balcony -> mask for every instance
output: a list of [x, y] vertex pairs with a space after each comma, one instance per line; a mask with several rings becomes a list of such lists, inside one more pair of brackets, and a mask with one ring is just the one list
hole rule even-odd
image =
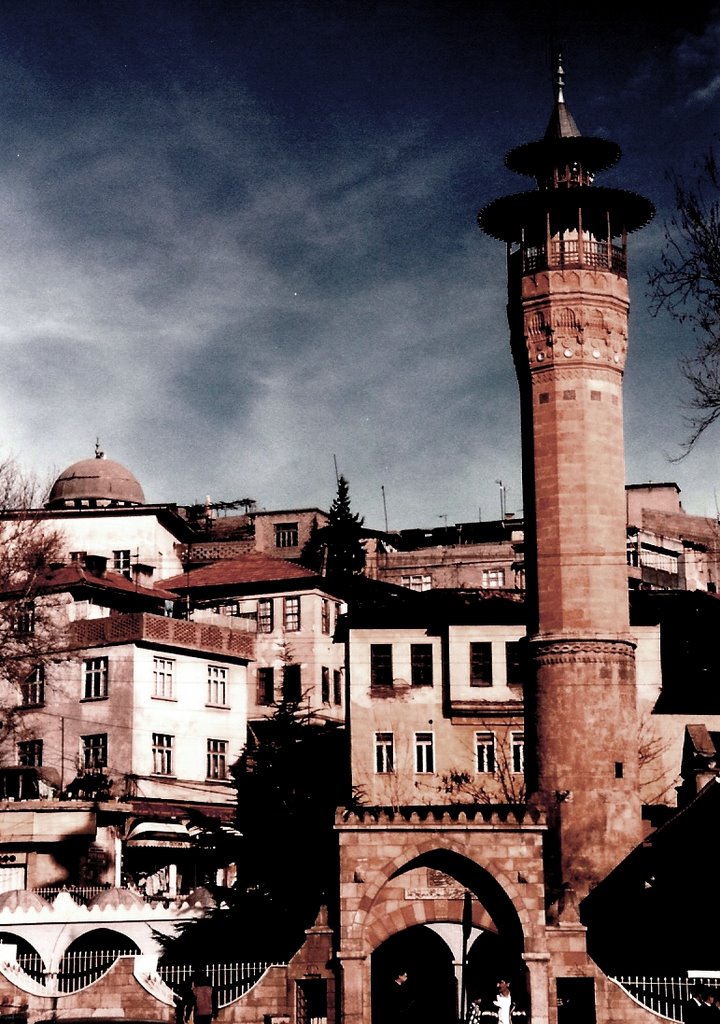
[[584, 239], [581, 247], [576, 239], [554, 239], [551, 243], [549, 253], [546, 245], [527, 245], [513, 253], [511, 261], [522, 262], [522, 274], [531, 274], [546, 270], [560, 270], [574, 268], [609, 270], [624, 277], [627, 275], [627, 262], [625, 249], [615, 244], [608, 246], [607, 242], [590, 239]]
[[255, 659], [255, 637], [252, 633], [208, 623], [196, 622], [143, 613], [129, 613], [94, 619], [81, 620], [70, 624], [70, 646], [74, 648], [84, 648], [140, 642], [187, 649], [248, 660]]

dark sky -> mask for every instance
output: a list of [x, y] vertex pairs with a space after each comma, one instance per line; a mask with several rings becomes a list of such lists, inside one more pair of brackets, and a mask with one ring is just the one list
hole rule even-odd
[[248, 0], [236, 2], [3, 2], [0, 6], [0, 238], [1, 450], [44, 478], [93, 453], [96, 437], [107, 454], [136, 472], [150, 502], [255, 499], [261, 507], [328, 506], [335, 491], [335, 462], [350, 482], [353, 504], [371, 526], [384, 526], [383, 487], [391, 529], [499, 516], [501, 479], [509, 511], [522, 512], [517, 391], [506, 328], [504, 247], [478, 231], [476, 212], [494, 197], [528, 187], [502, 165], [506, 150], [543, 135], [552, 104], [551, 51], [563, 44], [567, 103], [583, 134], [609, 136], [623, 147], [623, 160], [602, 182], [643, 192], [659, 208], [655, 221], [631, 239], [631, 331], [626, 383], [627, 480], [677, 480], [688, 512], [716, 514], [718, 426], [682, 463], [670, 463], [685, 435], [683, 404], [689, 397], [677, 365], [694, 341], [666, 317], [649, 316], [647, 270], [657, 260], [672, 196], [667, 171], [688, 175], [720, 131], [720, 6], [686, 2], [664, 15], [655, 4], [542, 5], [519, 2], [381, 2], [346, 0]]

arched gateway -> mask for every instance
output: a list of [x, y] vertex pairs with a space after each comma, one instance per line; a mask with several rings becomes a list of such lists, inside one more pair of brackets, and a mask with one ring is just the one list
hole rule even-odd
[[546, 951], [542, 835], [546, 827], [537, 810], [523, 807], [474, 805], [430, 808], [362, 809], [340, 812], [337, 823], [341, 857], [341, 907], [339, 960], [342, 966], [343, 1016], [346, 1024], [391, 1024], [386, 994], [396, 971], [406, 968], [415, 998], [413, 1019], [451, 1024], [460, 1018], [466, 1001], [480, 995], [500, 973], [508, 974], [535, 1008], [537, 1020], [546, 1015]]

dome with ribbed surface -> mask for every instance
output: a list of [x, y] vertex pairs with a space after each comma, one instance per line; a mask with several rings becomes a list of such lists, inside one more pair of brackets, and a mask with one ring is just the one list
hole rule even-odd
[[138, 481], [130, 471], [115, 461], [107, 459], [101, 454], [93, 458], [82, 460], [71, 465], [59, 475], [52, 487], [45, 507], [50, 509], [80, 507], [137, 506], [145, 503], [144, 493]]

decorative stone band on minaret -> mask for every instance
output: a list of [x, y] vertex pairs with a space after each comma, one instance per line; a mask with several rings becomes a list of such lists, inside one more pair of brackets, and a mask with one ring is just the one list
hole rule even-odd
[[482, 229], [507, 243], [509, 326], [521, 400], [524, 499], [528, 574], [529, 646], [535, 675], [526, 698], [527, 780], [532, 797], [545, 805], [557, 843], [548, 853], [551, 886], [572, 885], [582, 897], [641, 839], [634, 655], [628, 616], [622, 387], [628, 336], [627, 235], [653, 217], [652, 204], [631, 192], [595, 186], [595, 174], [615, 163], [621, 153], [614, 142], [582, 137], [564, 102], [562, 68], [558, 64], [554, 107], [544, 139], [514, 149], [505, 160], [510, 169], [535, 177], [537, 190], [495, 200], [478, 215]]

